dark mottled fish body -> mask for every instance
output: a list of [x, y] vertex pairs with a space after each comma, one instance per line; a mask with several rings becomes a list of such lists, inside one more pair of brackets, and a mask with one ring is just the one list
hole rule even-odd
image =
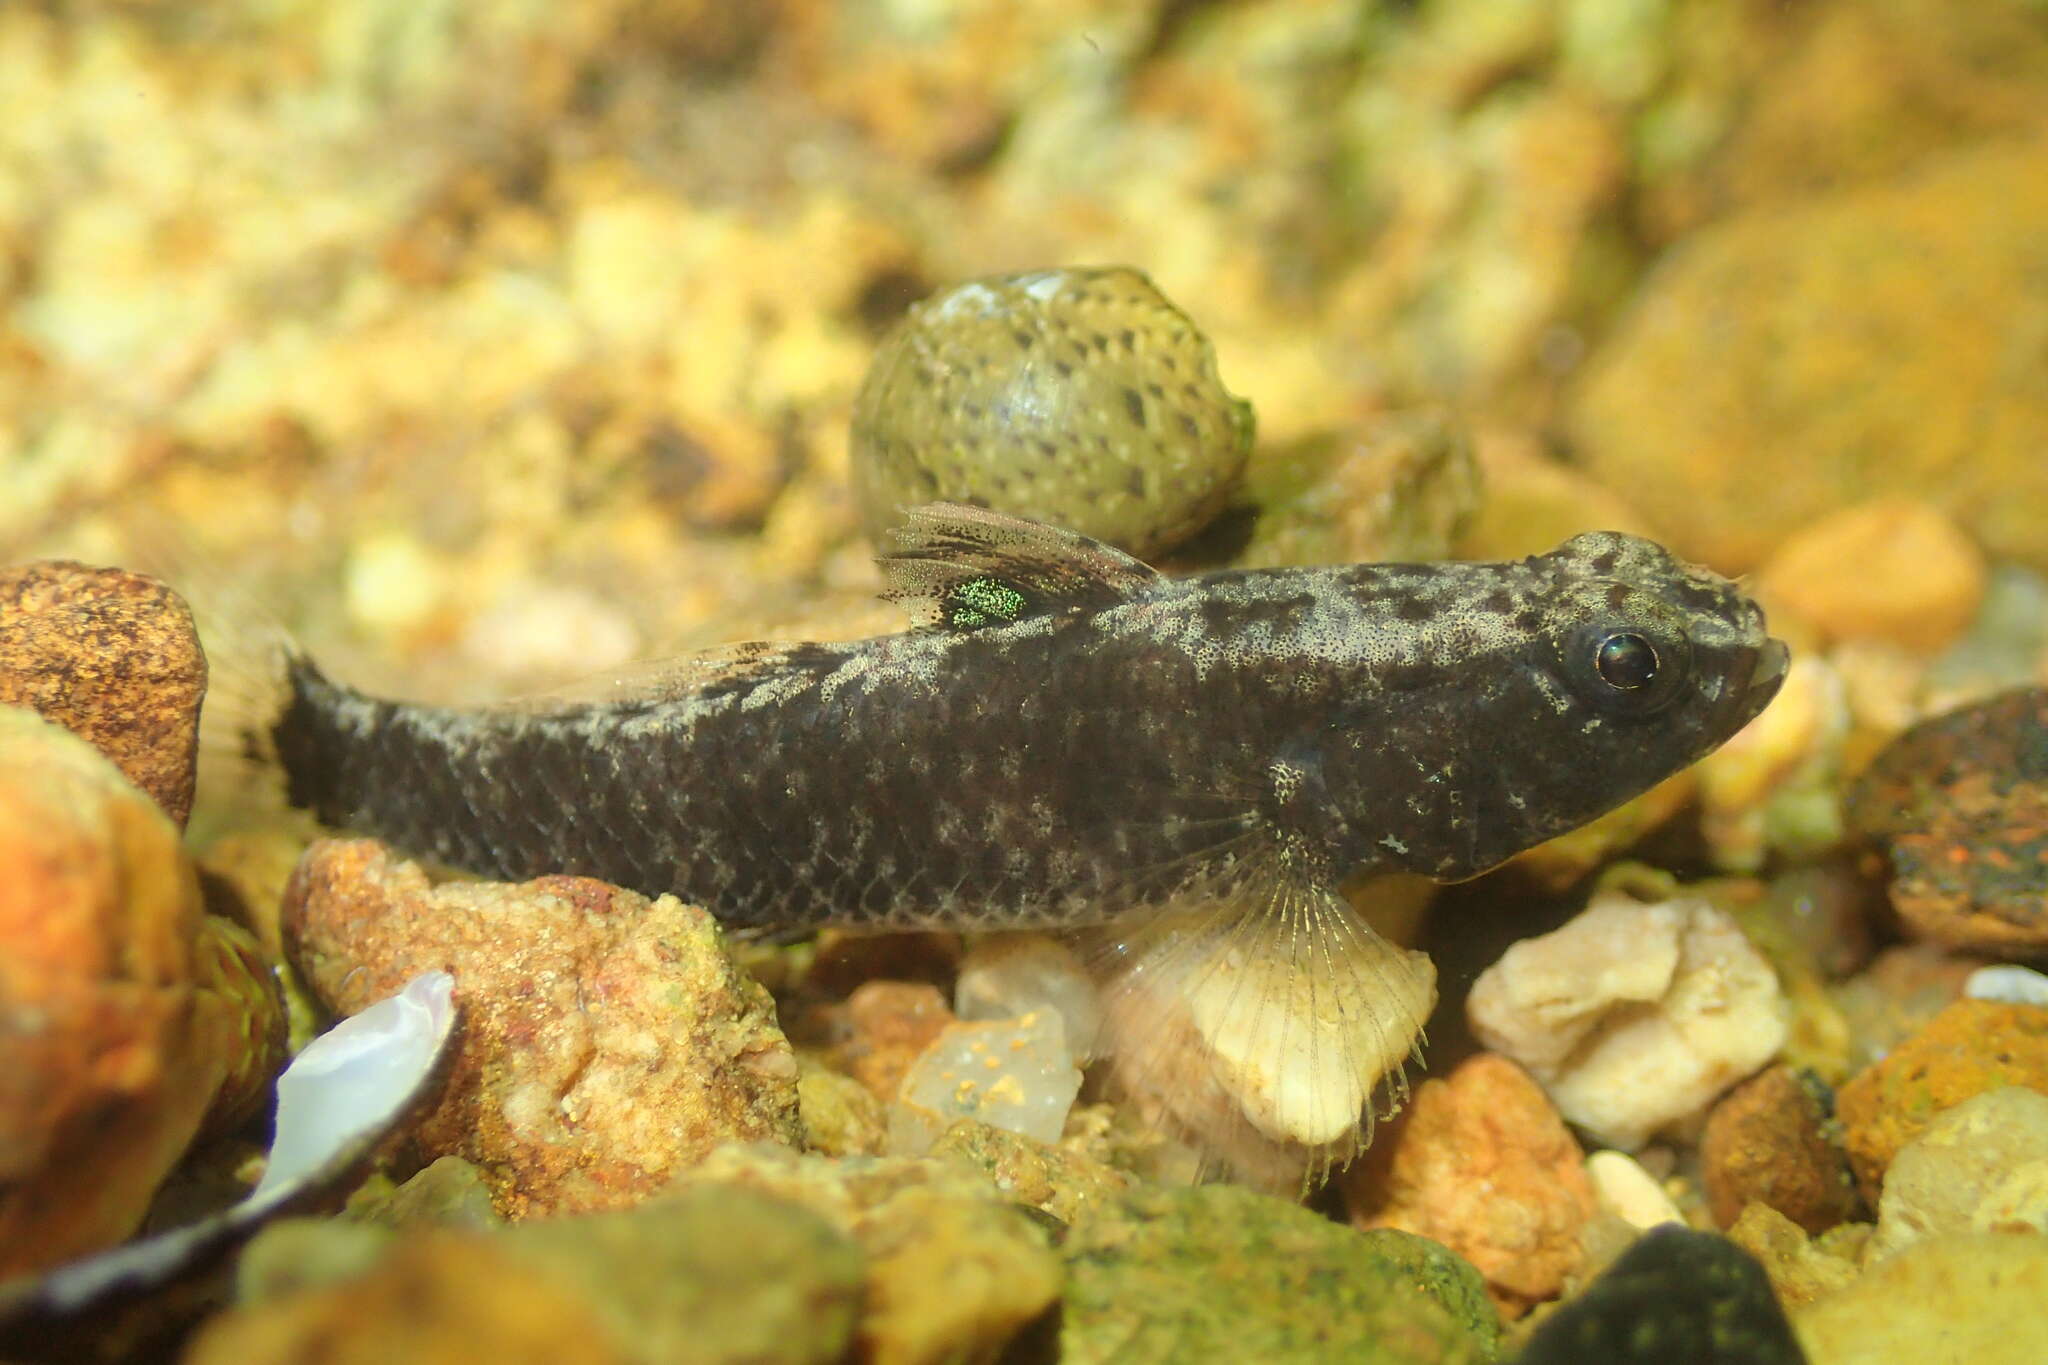
[[272, 731], [295, 805], [477, 873], [511, 879], [564, 870], [701, 903], [735, 926], [789, 932], [819, 924], [1074, 927], [1278, 870], [1326, 885], [1361, 868], [1407, 869], [1441, 879], [1463, 878], [1608, 809], [1705, 754], [1749, 720], [1775, 692], [1785, 661], [1756, 608], [1723, 579], [1682, 565], [1651, 543], [1616, 535], [1581, 536], [1553, 553], [1518, 562], [1235, 571], [1173, 580], [1074, 534], [960, 507], [919, 511], [886, 571], [922, 624], [904, 633], [842, 644], [753, 645], [686, 667], [639, 697], [476, 710], [438, 709], [364, 698], [295, 660], [290, 704]]

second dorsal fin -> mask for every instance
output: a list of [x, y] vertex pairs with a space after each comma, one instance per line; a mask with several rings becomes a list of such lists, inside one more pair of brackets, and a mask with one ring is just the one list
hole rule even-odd
[[920, 625], [973, 630], [1066, 610], [1107, 607], [1125, 600], [1159, 577], [1157, 571], [1117, 549], [1071, 531], [966, 505], [939, 503], [909, 509], [891, 550], [880, 558], [885, 581], [884, 596], [905, 606]]

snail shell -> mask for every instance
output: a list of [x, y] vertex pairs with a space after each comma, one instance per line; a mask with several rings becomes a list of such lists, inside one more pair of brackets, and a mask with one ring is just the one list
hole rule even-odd
[[1126, 267], [1050, 270], [981, 279], [958, 285], [915, 305], [882, 344], [857, 397], [852, 427], [852, 468], [865, 522], [876, 536], [899, 522], [902, 507], [938, 500], [966, 502], [1069, 527], [1143, 556], [1157, 553], [1197, 531], [1223, 509], [1237, 484], [1253, 439], [1252, 407], [1223, 388], [1209, 340], [1142, 273]]

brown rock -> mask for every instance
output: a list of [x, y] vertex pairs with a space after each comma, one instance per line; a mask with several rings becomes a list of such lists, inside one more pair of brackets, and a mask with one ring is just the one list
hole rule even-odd
[[1846, 814], [1852, 830], [1883, 845], [1891, 865], [1891, 903], [1914, 935], [1953, 947], [2026, 952], [2048, 947], [2048, 763], [2048, 689], [2027, 687], [1938, 716], [1908, 730], [1877, 756], [1850, 793]]
[[1949, 517], [1927, 503], [1887, 497], [1830, 513], [1796, 532], [1782, 544], [1757, 576], [1756, 592], [1771, 608], [1787, 608], [1830, 640], [1876, 640], [1928, 655], [1942, 649], [1963, 633], [1982, 602], [1988, 573], [1982, 554]]
[[1710, 1113], [1700, 1148], [1704, 1188], [1716, 1223], [1731, 1227], [1753, 1201], [1770, 1207], [1813, 1235], [1854, 1217], [1861, 1205], [1844, 1151], [1827, 1136], [1832, 1097], [1819, 1078], [1782, 1065], [1770, 1068], [1732, 1091]]
[[207, 680], [207, 665], [188, 606], [162, 582], [140, 574], [61, 561], [43, 561], [0, 570], [0, 703], [26, 706], [89, 740], [182, 826], [189, 815], [195, 784], [199, 710]]
[[910, 1066], [955, 1018], [939, 989], [925, 982], [872, 981], [856, 989], [846, 1002], [846, 1019], [852, 1035], [836, 1050], [839, 1063], [883, 1102], [893, 1101]]
[[253, 945], [203, 913], [196, 876], [164, 811], [130, 784], [101, 753], [71, 733], [21, 708], [0, 706], [0, 1278], [110, 1246], [135, 1231], [157, 1186], [210, 1114], [244, 1115], [281, 1058], [282, 1014], [268, 968]]
[[798, 1142], [797, 1067], [765, 991], [734, 968], [711, 916], [666, 896], [656, 901], [585, 878], [552, 876], [521, 884], [461, 883], [433, 886], [415, 864], [397, 861], [375, 841], [321, 841], [308, 850], [286, 895], [284, 931], [294, 962], [316, 996], [339, 1013], [353, 1013], [390, 994], [419, 971], [451, 971], [464, 1023], [442, 1100], [412, 1135], [422, 1156], [461, 1155], [487, 1171], [499, 1207], [509, 1218], [634, 1204], [726, 1141]]
[[1925, 1132], [1939, 1113], [1987, 1090], [2018, 1084], [2048, 1095], [2048, 1007], [1970, 999], [1957, 1000], [1883, 1060], [1861, 1072], [1838, 1092], [1837, 1112], [1846, 1130], [1846, 1147], [1865, 1196], [1874, 1203], [1889, 1164], [1899, 1149]]
[[2048, 281], [2035, 266], [2048, 221], [2048, 142], [2031, 139], [1949, 154], [1908, 178], [1739, 214], [1689, 237], [1589, 365], [1567, 415], [1587, 468], [1606, 485], [1626, 490], [1683, 552], [1729, 571], [1756, 567], [1787, 537], [1831, 509], [1881, 495], [1921, 500], [1951, 515], [1991, 554], [2048, 566], [2048, 410], [2035, 383], [2040, 329], [2048, 317]]
[[1582, 1151], [1540, 1088], [1520, 1067], [1500, 1056], [1482, 1053], [1464, 1062], [1445, 1079], [1423, 1082], [1397, 1135], [1377, 1143], [1343, 1181], [1353, 1222], [1363, 1228], [1390, 1227], [1438, 1240], [1469, 1260], [1486, 1279], [1488, 1292], [1505, 1317], [1518, 1317], [1539, 1301], [1556, 1296], [1582, 1261], [1579, 1231], [1598, 1209], [1584, 1166]]

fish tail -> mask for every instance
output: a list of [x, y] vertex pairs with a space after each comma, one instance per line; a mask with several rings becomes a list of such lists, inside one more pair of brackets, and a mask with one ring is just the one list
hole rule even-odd
[[194, 808], [212, 821], [233, 827], [243, 816], [275, 811], [289, 804], [287, 774], [278, 742], [279, 723], [296, 706], [306, 678], [320, 673], [284, 621], [286, 613], [271, 580], [265, 574], [235, 574], [199, 544], [191, 529], [158, 521], [123, 526], [134, 567], [163, 579], [185, 600], [193, 616], [207, 664], [207, 682], [199, 720], [199, 799]]

